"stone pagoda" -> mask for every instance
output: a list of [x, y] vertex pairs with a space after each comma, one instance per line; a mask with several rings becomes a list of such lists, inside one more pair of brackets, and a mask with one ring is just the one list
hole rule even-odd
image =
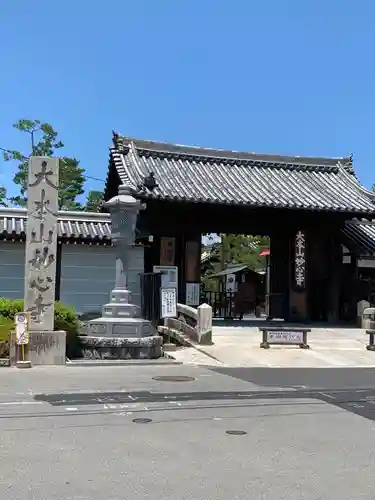
[[141, 318], [140, 307], [132, 303], [131, 292], [128, 288], [128, 274], [130, 262], [130, 254], [135, 241], [135, 230], [138, 214], [142, 208], [142, 203], [133, 196], [134, 190], [131, 186], [122, 185], [119, 189], [119, 194], [104, 204], [110, 210], [112, 223], [111, 237], [116, 249], [116, 273], [115, 286], [110, 295], [110, 301], [102, 307], [102, 317], [92, 320], [88, 324], [87, 335], [81, 337], [83, 348], [84, 357], [90, 359], [119, 359], [142, 358], [159, 358], [162, 354], [162, 339], [151, 322]]

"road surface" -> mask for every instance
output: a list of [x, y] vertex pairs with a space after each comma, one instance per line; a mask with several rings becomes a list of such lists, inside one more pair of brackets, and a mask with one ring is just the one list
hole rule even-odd
[[[292, 370], [208, 368], [180, 366], [160, 366], [37, 368], [30, 370], [4, 369], [0, 371], [0, 415], [1, 449], [0, 488], [1, 497], [13, 500], [131, 500], [135, 499], [186, 500], [307, 499], [374, 500], [375, 437], [374, 410], [375, 395], [374, 370]], [[166, 380], [159, 377], [174, 377], [178, 381]]]

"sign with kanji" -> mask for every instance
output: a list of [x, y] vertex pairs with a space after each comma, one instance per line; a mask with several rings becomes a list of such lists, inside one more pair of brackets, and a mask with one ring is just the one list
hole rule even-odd
[[295, 277], [295, 283], [298, 288], [303, 289], [305, 288], [306, 261], [306, 246], [305, 235], [302, 231], [298, 231], [295, 238], [295, 273], [294, 271]]
[[177, 318], [177, 292], [176, 288], [160, 288], [161, 306], [161, 318]]
[[17, 344], [20, 345], [24, 345], [29, 343], [30, 338], [29, 331], [28, 326], [29, 328], [29, 315], [27, 312], [23, 312], [15, 315], [16, 336]]

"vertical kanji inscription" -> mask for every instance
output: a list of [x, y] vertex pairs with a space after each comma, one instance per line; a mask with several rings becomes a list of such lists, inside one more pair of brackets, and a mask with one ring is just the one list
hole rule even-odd
[[306, 258], [305, 252], [306, 248], [305, 235], [302, 231], [298, 231], [295, 238], [295, 283], [297, 288], [302, 289], [306, 288], [305, 287]]
[[43, 157], [31, 157], [29, 163], [28, 192], [28, 213], [25, 270], [25, 310], [29, 311], [31, 316], [30, 331], [54, 331], [54, 313], [57, 235], [58, 191], [58, 159]]

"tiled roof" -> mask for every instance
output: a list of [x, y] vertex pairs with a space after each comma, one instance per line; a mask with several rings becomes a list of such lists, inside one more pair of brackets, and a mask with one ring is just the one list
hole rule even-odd
[[143, 193], [144, 197], [176, 201], [244, 205], [255, 207], [267, 207], [347, 212], [360, 214], [375, 213], [375, 197], [360, 185], [353, 174], [351, 158], [322, 158], [277, 156], [190, 147], [138, 140], [114, 134], [114, 146], [110, 151], [111, 163], [115, 168], [122, 183], [129, 184], [136, 188], [142, 184], [146, 176], [153, 172], [158, 186], [151, 192], [145, 189]]
[[[61, 240], [78, 240], [90, 242], [102, 242], [106, 241], [110, 242], [111, 234], [111, 222], [108, 214], [102, 213], [60, 211], [58, 219], [58, 238]], [[24, 239], [26, 235], [27, 213], [27, 209], [9, 208], [0, 208], [0, 235], [6, 238], [12, 237]]]
[[360, 220], [354, 219], [353, 220], [346, 222], [343, 232], [350, 241], [351, 245], [355, 250], [358, 256], [364, 257], [367, 256], [375, 257], [375, 221]]

